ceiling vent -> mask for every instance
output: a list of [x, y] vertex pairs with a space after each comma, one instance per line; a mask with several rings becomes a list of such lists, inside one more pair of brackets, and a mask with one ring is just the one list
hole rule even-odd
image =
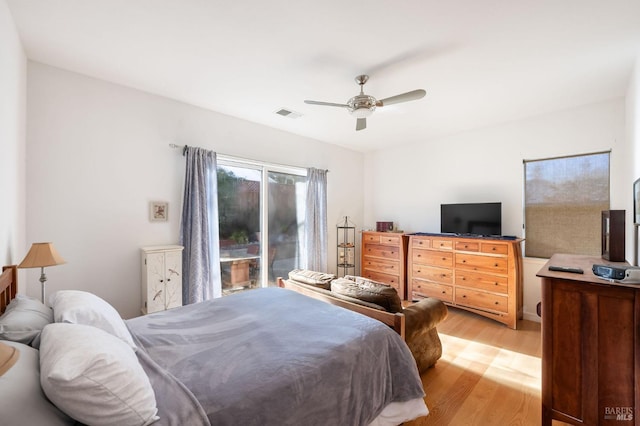
[[278, 109], [275, 113], [284, 117], [292, 118], [293, 119], [298, 118], [302, 116], [302, 114], [285, 108]]

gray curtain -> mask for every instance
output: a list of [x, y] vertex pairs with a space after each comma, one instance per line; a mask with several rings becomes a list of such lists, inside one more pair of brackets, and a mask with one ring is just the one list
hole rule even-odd
[[183, 305], [195, 303], [221, 296], [221, 279], [219, 255], [218, 215], [217, 196], [217, 168], [216, 153], [202, 148], [185, 147], [186, 167], [183, 206], [180, 233], [180, 244], [184, 246], [183, 259]]
[[328, 228], [327, 221], [327, 171], [313, 168], [308, 168], [307, 174], [306, 210], [305, 221], [305, 234], [303, 255], [303, 268], [324, 272], [327, 271]]

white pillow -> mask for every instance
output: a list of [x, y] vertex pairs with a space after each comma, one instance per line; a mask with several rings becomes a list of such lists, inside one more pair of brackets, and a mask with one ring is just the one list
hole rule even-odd
[[0, 339], [4, 339], [18, 342], [28, 344], [37, 349], [40, 341], [40, 334], [45, 325], [53, 322], [53, 313], [51, 309], [43, 304], [38, 300], [22, 295], [17, 295], [7, 306], [5, 313], [0, 316]]
[[43, 392], [40, 383], [39, 355], [37, 350], [25, 344], [17, 342], [5, 341], [1, 342], [19, 349], [19, 356], [16, 363], [0, 377], [0, 423], [4, 425], [45, 425], [56, 426], [73, 425], [77, 423], [58, 409], [49, 401]]
[[99, 328], [121, 339], [130, 346], [135, 349], [136, 347], [129, 331], [124, 322], [118, 313], [110, 304], [94, 294], [82, 291], [74, 290], [63, 290], [55, 292], [50, 298], [49, 301], [53, 309], [54, 317], [55, 322], [60, 322], [89, 325]]
[[132, 426], [148, 425], [158, 420], [155, 395], [148, 378], [138, 361], [136, 354], [129, 346], [113, 335], [91, 326], [61, 323], [54, 323], [45, 327], [42, 332], [40, 351], [40, 382], [45, 393], [56, 406], [73, 418], [83, 423], [97, 426], [106, 425]]

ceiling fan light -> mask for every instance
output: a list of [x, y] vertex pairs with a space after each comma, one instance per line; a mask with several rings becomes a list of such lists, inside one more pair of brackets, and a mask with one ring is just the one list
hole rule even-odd
[[369, 108], [358, 108], [351, 111], [351, 114], [357, 118], [366, 118], [372, 115], [373, 111], [375, 107], [371, 109]]

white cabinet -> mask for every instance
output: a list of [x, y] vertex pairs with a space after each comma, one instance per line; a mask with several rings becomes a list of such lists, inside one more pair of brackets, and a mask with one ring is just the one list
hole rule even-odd
[[176, 245], [145, 247], [141, 248], [142, 272], [142, 301], [143, 305], [141, 310], [143, 314], [151, 313], [161, 311], [175, 307], [182, 306], [182, 253], [183, 247]]

